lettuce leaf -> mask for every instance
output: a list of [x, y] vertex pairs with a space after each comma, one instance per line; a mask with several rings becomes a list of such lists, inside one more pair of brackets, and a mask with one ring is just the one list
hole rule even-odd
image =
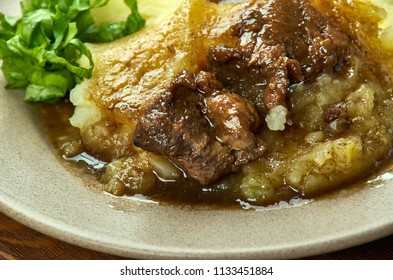
[[[74, 86], [83, 80], [91, 77], [94, 65], [91, 53], [83, 42], [106, 42], [115, 40], [135, 32], [144, 26], [145, 21], [138, 12], [136, 0], [123, 0], [131, 10], [127, 20], [123, 22], [96, 24], [91, 14], [91, 9], [105, 6], [109, 0], [23, 0], [21, 3], [22, 17], [18, 19], [6, 16], [0, 12], [0, 57], [3, 61], [2, 70], [7, 81], [6, 88], [26, 88], [25, 102], [40, 102], [55, 103], [62, 99]], [[84, 67], [78, 63], [82, 60], [87, 62]]]

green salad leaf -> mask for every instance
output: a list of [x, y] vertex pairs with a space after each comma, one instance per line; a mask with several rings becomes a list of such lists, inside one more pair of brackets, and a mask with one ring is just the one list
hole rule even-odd
[[138, 11], [136, 0], [123, 0], [130, 9], [130, 14], [125, 22], [111, 22], [96, 24], [91, 13], [91, 9], [105, 6], [109, 0], [25, 0], [21, 1], [22, 18], [12, 18], [0, 13], [0, 58], [3, 62], [2, 70], [7, 81], [7, 88], [26, 88], [25, 102], [40, 102], [55, 103], [65, 97], [68, 91], [83, 80], [91, 77], [94, 65], [92, 55], [84, 42], [109, 42], [125, 36], [135, 32], [145, 25], [145, 21]]

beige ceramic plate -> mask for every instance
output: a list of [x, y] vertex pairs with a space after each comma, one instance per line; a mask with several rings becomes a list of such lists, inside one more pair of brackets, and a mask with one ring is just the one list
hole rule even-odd
[[[136, 258], [266, 258], [270, 259], [283, 258], [295, 258], [318, 254], [345, 248], [367, 242], [393, 233], [393, 186], [392, 173], [387, 173], [359, 191], [346, 191], [336, 195], [300, 206], [266, 208], [258, 211], [236, 211], [194, 210], [177, 207], [168, 207], [111, 197], [88, 188], [81, 180], [66, 170], [56, 156], [41, 127], [32, 106], [24, 104], [22, 100], [23, 92], [19, 91], [3, 90], [4, 79], [1, 75], [0, 82], [0, 210], [11, 217], [37, 230], [54, 237], [84, 247], [119, 255]], [[0, 11], [15, 12], [19, 4], [12, 0], [8, 0], [0, 2]]]

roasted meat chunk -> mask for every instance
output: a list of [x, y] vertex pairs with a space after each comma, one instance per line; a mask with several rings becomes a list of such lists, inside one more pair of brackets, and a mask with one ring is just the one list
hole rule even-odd
[[328, 24], [327, 20], [315, 9], [304, 0], [271, 0], [264, 6], [245, 11], [240, 20], [231, 27], [232, 35], [239, 39], [234, 47], [222, 45], [212, 46], [207, 54], [207, 63], [204, 67], [207, 71], [201, 71], [195, 76], [190, 72], [185, 71], [176, 78], [166, 93], [147, 108], [145, 114], [137, 125], [134, 141], [135, 145], [147, 150], [166, 156], [202, 185], [211, 183], [234, 170], [239, 166], [259, 158], [265, 151], [264, 144], [253, 135], [260, 125], [259, 117], [267, 114], [266, 121], [270, 130], [284, 130], [287, 117], [286, 92], [291, 84], [315, 78], [325, 71], [332, 71], [340, 66], [349, 54], [347, 47], [349, 41], [347, 37]]
[[[369, 1], [321, 0], [216, 0], [158, 1], [165, 11], [153, 14], [150, 8], [154, 1], [146, 0], [142, 7], [149, 15], [145, 28], [127, 38], [106, 44], [89, 44], [95, 64], [92, 77], [77, 86], [70, 94], [70, 100], [76, 107], [70, 121], [80, 132], [81, 140], [77, 138], [79, 132], [54, 123], [59, 112], [57, 105], [52, 113], [42, 118], [49, 121], [49, 129], [55, 128], [55, 142], [61, 149], [64, 157], [71, 160], [78, 152], [86, 152], [107, 164], [95, 174], [101, 181], [98, 187], [116, 195], [139, 196], [164, 204], [199, 205], [241, 206], [245, 208], [303, 201], [365, 179], [391, 161], [393, 142], [393, 34], [388, 27], [393, 18]], [[60, 118], [68, 123], [69, 114]]]
[[258, 116], [253, 105], [243, 98], [235, 94], [226, 92], [222, 89], [222, 85], [209, 73], [201, 72], [195, 77], [192, 73], [184, 71], [176, 78], [167, 92], [149, 107], [137, 126], [134, 138], [134, 145], [157, 154], [164, 155], [185, 171], [188, 175], [203, 185], [207, 185], [216, 181], [225, 175], [235, 170], [241, 165], [256, 159], [263, 155], [266, 147], [257, 139], [253, 133], [258, 127]]
[[208, 55], [210, 70], [229, 90], [241, 95], [256, 104], [260, 112], [268, 115], [267, 122], [271, 130], [284, 130], [285, 121], [281, 123], [271, 119], [278, 116], [271, 112], [279, 108], [284, 115], [284, 120], [288, 114], [286, 100], [286, 95], [288, 88], [291, 84], [306, 80], [312, 80], [323, 72], [336, 71], [341, 69], [350, 54], [349, 38], [327, 22], [321, 13], [303, 0], [272, 0], [259, 9], [248, 10], [243, 14], [240, 21], [232, 26], [232, 34], [239, 39], [235, 47], [220, 45], [211, 48]]

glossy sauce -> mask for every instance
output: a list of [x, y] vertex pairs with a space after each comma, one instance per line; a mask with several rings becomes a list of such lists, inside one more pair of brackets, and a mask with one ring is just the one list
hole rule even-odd
[[[267, 157], [256, 161], [248, 166], [249, 174], [269, 177], [274, 171], [276, 177], [271, 180], [276, 183], [278, 177], [279, 181], [275, 187], [275, 198], [262, 200], [261, 206], [275, 204], [280, 206], [297, 205], [309, 202], [303, 198], [312, 199], [321, 195], [339, 189], [332, 196], [340, 195], [341, 189], [357, 191], [359, 188], [380, 186], [391, 180], [392, 158], [392, 151], [381, 150], [379, 140], [384, 138], [367, 138], [360, 140], [365, 143], [364, 149], [371, 155], [378, 150], [378, 155], [375, 163], [368, 164], [368, 168], [362, 167], [363, 171], [356, 171], [343, 181], [339, 178], [334, 181], [334, 188], [329, 187], [329, 176], [324, 182], [325, 188], [316, 187], [309, 189], [300, 187], [296, 188], [291, 185], [284, 176], [288, 171], [296, 174], [296, 162], [286, 162], [288, 158], [297, 159], [298, 152], [302, 150], [311, 149], [315, 143], [309, 144], [314, 141], [323, 144], [326, 139], [319, 140], [317, 136], [322, 133], [320, 122], [314, 120], [314, 115], [308, 116], [309, 110], [298, 109], [300, 113], [293, 112], [294, 126], [288, 126], [284, 132], [273, 132], [265, 129], [260, 132], [258, 137], [268, 144], [269, 152]], [[360, 58], [367, 54], [367, 59], [361, 69], [362, 73], [352, 88], [348, 90], [347, 94], [355, 93], [360, 84], [367, 86], [368, 81], [377, 82], [388, 97], [381, 97], [375, 105], [377, 112], [381, 119], [389, 117], [389, 102], [393, 102], [392, 83], [392, 78], [387, 74], [393, 67], [383, 61], [393, 61], [393, 55], [385, 50], [378, 52], [371, 51], [379, 48], [378, 31], [375, 23], [379, 15], [367, 5], [359, 7], [355, 11], [361, 10], [361, 14], [353, 14], [351, 6], [343, 5], [337, 8], [330, 2], [315, 1], [327, 17], [340, 26], [351, 39], [360, 41], [359, 46]], [[240, 185], [247, 169], [229, 175], [217, 183], [204, 187], [185, 176], [181, 176], [176, 180], [164, 180], [155, 173], [155, 185], [143, 194], [144, 198], [170, 205], [193, 205], [224, 208], [232, 207], [255, 208], [253, 200], [245, 201], [242, 197]], [[103, 178], [105, 174], [106, 160], [113, 160], [117, 157], [108, 158], [97, 151], [97, 159], [88, 153], [82, 142], [79, 130], [71, 126], [68, 119], [72, 116], [74, 109], [68, 100], [55, 106], [40, 106], [39, 110], [45, 127], [54, 146], [58, 151], [60, 158], [77, 173], [84, 175], [91, 174], [95, 177], [94, 184], [100, 190], [104, 190]], [[291, 88], [289, 93], [293, 102], [290, 106], [294, 108], [304, 101], [311, 106], [316, 106], [307, 94], [318, 91], [325, 94], [325, 87], [321, 90], [318, 86], [300, 84], [298, 88]], [[357, 72], [356, 68], [349, 69], [345, 76], [338, 77], [330, 76], [327, 91], [336, 80], [345, 81], [353, 78], [351, 72]], [[367, 137], [370, 132], [367, 127], [362, 129], [362, 125], [368, 121], [366, 117], [364, 123], [354, 124], [354, 136]], [[383, 126], [377, 122], [378, 127], [369, 126], [374, 130], [371, 134], [378, 134]], [[360, 25], [352, 25], [343, 14], [356, 21]], [[123, 194], [132, 196], [135, 194], [126, 189]], [[391, 136], [393, 128], [388, 128], [386, 134]], [[338, 140], [339, 136], [326, 138], [333, 141]], [[97, 90], [104, 88], [96, 81]], [[359, 159], [355, 158], [353, 164], [359, 164]], [[111, 96], [112, 91], [102, 91]], [[321, 169], [316, 169], [316, 174], [320, 175]], [[85, 140], [90, 141], [89, 135], [85, 135]], [[126, 113], [133, 115], [134, 111], [130, 110]], [[391, 138], [389, 144], [384, 146], [392, 147]], [[127, 118], [121, 114], [121, 121]], [[99, 72], [104, 75], [104, 67]], [[123, 151], [125, 147], [116, 147]], [[343, 137], [352, 136], [344, 133]], [[98, 125], [106, 126], [107, 122]], [[115, 121], [112, 129], [116, 129]], [[285, 174], [281, 170], [283, 165]], [[353, 184], [354, 188], [347, 188]], [[363, 40], [368, 42], [362, 45]], [[110, 59], [109, 55], [104, 60]], [[303, 96], [297, 101], [298, 96]], [[330, 163], [335, 165], [335, 160]], [[308, 176], [307, 170], [304, 177]], [[314, 133], [312, 137], [307, 135]], [[368, 159], [364, 155], [362, 159]]]
[[[100, 183], [106, 164], [106, 162], [100, 160], [88, 154], [82, 147], [78, 129], [71, 126], [68, 120], [73, 115], [74, 106], [67, 100], [59, 104], [55, 105], [40, 105], [36, 107], [43, 125], [51, 142], [56, 150], [60, 161], [76, 175], [88, 180], [89, 184], [97, 189], [102, 191], [103, 187]], [[245, 209], [262, 210], [269, 205], [261, 206], [256, 206], [251, 202], [244, 201], [239, 199], [240, 195], [232, 190], [230, 186], [239, 181], [242, 174], [233, 174], [218, 183], [202, 189], [200, 185], [184, 176], [181, 180], [169, 182], [161, 179], [157, 176], [157, 183], [155, 189], [142, 196], [143, 200], [147, 203], [154, 202], [163, 205], [169, 205], [190, 206], [200, 208], [216, 209], [241, 208]], [[287, 201], [277, 202], [269, 207], [281, 207], [300, 206], [311, 202], [316, 199], [334, 199], [343, 195], [350, 195], [365, 188], [370, 188], [383, 187], [387, 184], [393, 182], [393, 150], [391, 150], [385, 160], [376, 163], [376, 169], [371, 171], [360, 178], [354, 178], [353, 182], [338, 187], [337, 190], [327, 194], [321, 193], [317, 194], [316, 198], [308, 199], [296, 196], [296, 192], [292, 192], [288, 191]], [[77, 143], [74, 148], [71, 154], [69, 147], [70, 143]], [[142, 201], [140, 195], [135, 195], [135, 200]], [[179, 192], [179, 186], [183, 187]]]

